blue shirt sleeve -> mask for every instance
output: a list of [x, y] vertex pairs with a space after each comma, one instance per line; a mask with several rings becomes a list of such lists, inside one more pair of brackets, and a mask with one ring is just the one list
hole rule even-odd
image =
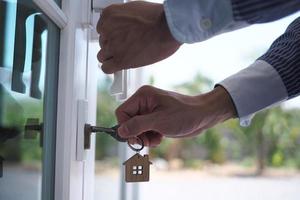
[[191, 43], [200, 42], [222, 33], [231, 31], [256, 23], [261, 23], [273, 21], [293, 13], [300, 9], [300, 0], [274, 0], [270, 1], [262, 0], [166, 0], [164, 3], [164, 9], [170, 31], [176, 40], [182, 43]]
[[176, 40], [182, 43], [193, 43], [203, 41], [221, 33], [240, 28], [247, 25], [246, 23], [241, 21], [235, 22], [233, 18], [232, 9], [230, 0], [190, 0], [186, 1], [182, 0], [165, 0], [164, 5], [165, 14], [167, 19], [168, 25], [172, 34]]

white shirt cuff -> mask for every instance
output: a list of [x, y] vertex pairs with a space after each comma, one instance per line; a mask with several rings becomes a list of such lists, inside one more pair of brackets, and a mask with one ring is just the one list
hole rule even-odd
[[172, 34], [176, 40], [182, 43], [193, 43], [203, 41], [209, 38], [219, 34], [240, 28], [247, 25], [245, 22], [235, 22], [233, 18], [232, 9], [230, 0], [166, 0], [164, 3], [164, 7], [165, 13], [167, 20], [168, 25]]
[[231, 97], [235, 105], [241, 125], [249, 125], [254, 114], [259, 111], [274, 105], [278, 103], [288, 99], [288, 94], [284, 85], [281, 78], [278, 73], [271, 65], [266, 62], [262, 60], [258, 60], [247, 68], [233, 75], [222, 81], [219, 85], [223, 86], [227, 90]]

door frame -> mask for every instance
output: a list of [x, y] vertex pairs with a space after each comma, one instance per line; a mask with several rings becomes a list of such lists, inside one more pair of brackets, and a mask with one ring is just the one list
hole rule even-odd
[[91, 181], [94, 177], [94, 144], [91, 150], [86, 152], [86, 161], [76, 161], [76, 144], [77, 136], [76, 132], [77, 122], [77, 104], [79, 100], [86, 100], [88, 103], [88, 113], [89, 115], [88, 122], [94, 124], [96, 115], [96, 82], [87, 80], [96, 80], [96, 73], [92, 73], [88, 68], [88, 48], [90, 31], [88, 26], [82, 24], [84, 18], [83, 15], [91, 11], [84, 12], [82, 8], [90, 8], [84, 5], [91, 2], [87, 0], [62, 0], [61, 4], [61, 8], [52, 0], [32, 0], [61, 30], [60, 37], [59, 63], [58, 78], [57, 105], [56, 143], [55, 167], [54, 200], [76, 200], [93, 199], [93, 191], [94, 187]]
[[95, 124], [96, 109], [92, 110], [96, 105], [95, 96], [92, 96], [90, 91], [96, 91], [96, 84], [88, 81], [97, 78], [95, 73], [89, 73], [88, 66], [88, 52], [89, 34], [90, 30], [81, 25], [83, 16], [82, 6], [85, 0], [62, 0], [62, 11], [66, 15], [68, 20], [67, 24], [61, 32], [61, 38], [59, 72], [57, 121], [56, 159], [55, 190], [55, 200], [79, 200], [92, 199], [93, 191], [92, 183], [90, 181], [94, 176], [94, 148], [86, 152], [86, 161], [76, 161], [76, 148], [77, 140], [76, 136], [77, 126], [77, 104], [79, 100], [87, 100], [88, 106], [89, 123]]
[[[99, 69], [95, 61], [96, 56], [89, 53], [89, 44], [92, 31], [89, 17], [92, 15], [91, 0], [61, 0], [61, 8], [52, 0], [33, 0], [36, 4], [61, 30], [60, 37], [60, 45], [58, 77], [57, 106], [56, 143], [54, 197], [55, 200], [94, 200], [94, 184], [95, 172], [94, 168], [95, 160], [95, 135], [91, 139], [91, 149], [85, 152], [85, 160], [81, 161], [76, 160], [77, 142], [77, 126], [78, 118], [77, 114], [79, 101], [84, 101], [88, 102], [88, 114], [87, 123], [92, 124], [96, 124], [97, 88], [97, 77]], [[121, 179], [121, 183], [120, 199], [138, 199], [138, 184], [128, 185]], [[129, 75], [131, 78], [128, 89], [128, 94], [132, 94], [142, 83], [141, 75], [142, 69], [137, 69]], [[119, 156], [120, 160], [124, 160], [132, 154], [124, 144], [119, 147], [124, 153]], [[120, 166], [121, 171], [123, 166]]]

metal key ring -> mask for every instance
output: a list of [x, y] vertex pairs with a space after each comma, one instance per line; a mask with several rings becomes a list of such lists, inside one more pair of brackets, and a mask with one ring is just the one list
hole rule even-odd
[[142, 143], [140, 145], [142, 146], [140, 148], [136, 148], [132, 146], [129, 142], [129, 140], [127, 143], [130, 148], [134, 151], [138, 152], [142, 150], [144, 147], [144, 141], [139, 137], [134, 137], [136, 138]]

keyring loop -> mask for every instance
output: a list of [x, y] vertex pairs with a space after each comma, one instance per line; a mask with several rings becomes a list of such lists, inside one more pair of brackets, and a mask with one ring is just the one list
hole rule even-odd
[[138, 152], [142, 150], [144, 147], [144, 141], [139, 137], [134, 137], [136, 138], [142, 143], [140, 145], [142, 146], [140, 148], [136, 148], [132, 146], [129, 142], [127, 142], [128, 146], [134, 151]]

